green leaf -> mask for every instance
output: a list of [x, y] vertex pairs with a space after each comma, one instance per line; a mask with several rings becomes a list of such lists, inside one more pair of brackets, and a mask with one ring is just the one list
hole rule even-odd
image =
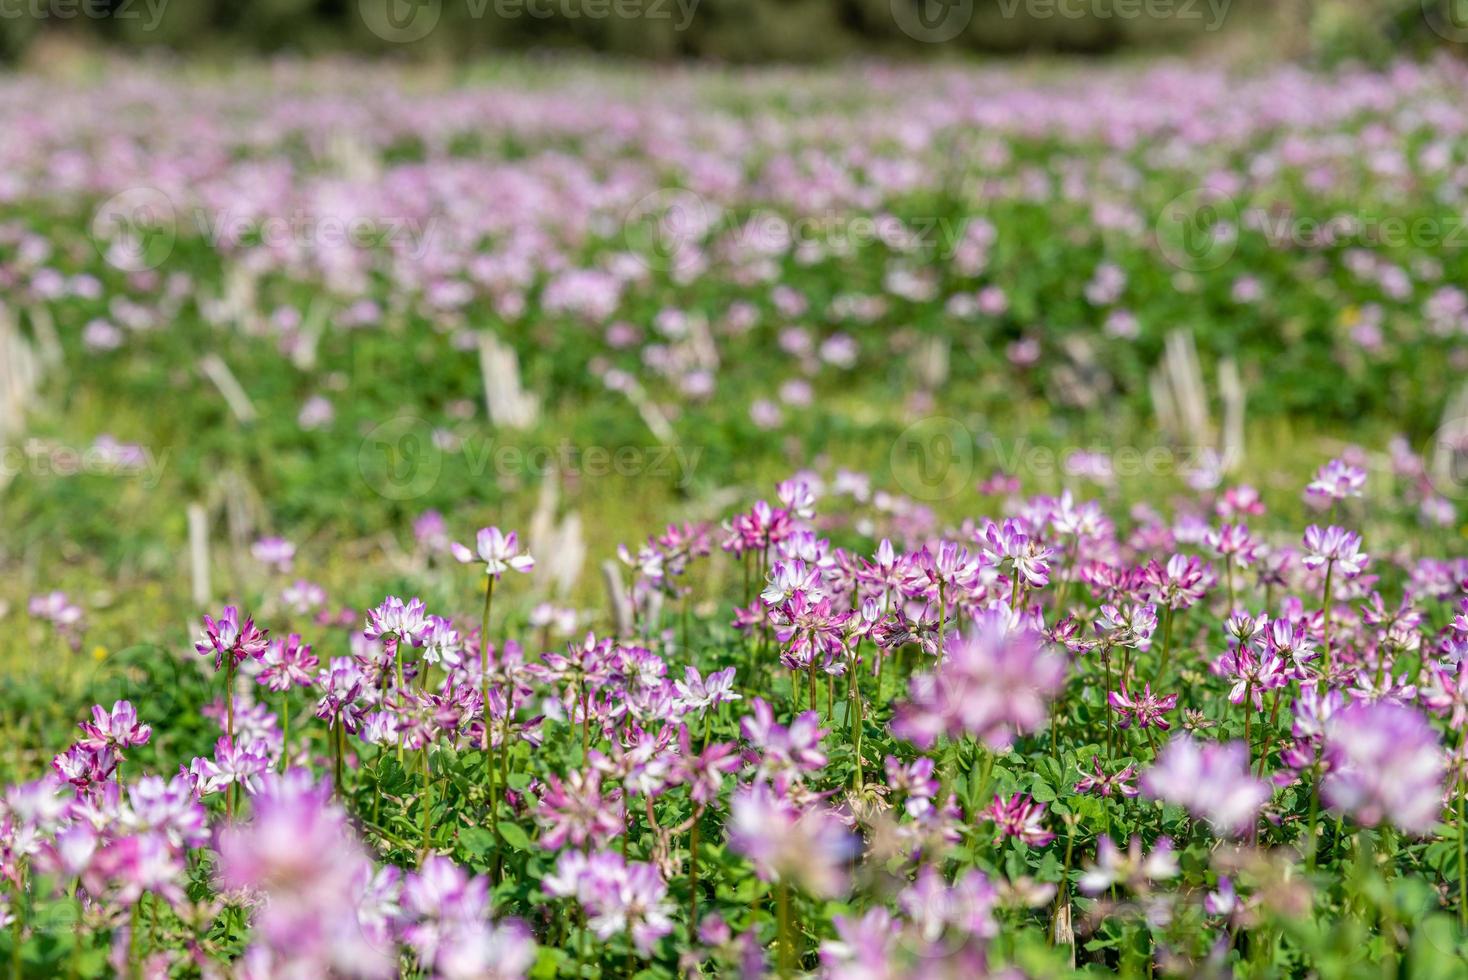
[[520, 826], [509, 821], [500, 821], [498, 827], [501, 836], [507, 846], [514, 850], [525, 851], [533, 848], [533, 842]]

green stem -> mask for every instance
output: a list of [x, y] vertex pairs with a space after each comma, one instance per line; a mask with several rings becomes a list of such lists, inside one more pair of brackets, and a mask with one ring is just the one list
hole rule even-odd
[[1163, 635], [1160, 666], [1158, 678], [1160, 688], [1165, 682], [1170, 664], [1172, 632], [1174, 612], [1173, 608], [1169, 606], [1164, 613]]
[[131, 909], [129, 925], [128, 965], [130, 977], [138, 978], [142, 976], [140, 943], [141, 923], [140, 912], [144, 893], [138, 896]]
[[288, 763], [290, 755], [289, 750], [290, 718], [288, 699], [288, 691], [282, 691], [281, 696], [281, 713], [283, 730], [282, 739], [282, 755], [280, 765], [280, 770], [283, 774], [288, 767]]
[[[1457, 822], [1458, 826], [1457, 843], [1459, 886], [1459, 910], [1460, 926], [1464, 931], [1468, 931], [1468, 819], [1465, 819], [1465, 797], [1468, 797], [1468, 788], [1460, 779], [1460, 784], [1457, 805]], [[1464, 737], [1468, 737], [1468, 730], [1465, 730], [1464, 735], [1460, 736], [1460, 745]]]
[[1322, 602], [1324, 646], [1321, 677], [1319, 681], [1318, 690], [1324, 692], [1331, 669], [1332, 648], [1331, 625], [1331, 608], [1332, 584], [1334, 561], [1328, 561], [1326, 566], [1327, 570], [1324, 583]]
[[14, 899], [14, 907], [12, 911], [12, 980], [22, 980], [22, 956], [26, 911], [24, 883], [24, 872], [22, 871], [19, 881], [13, 885]]
[[1283, 688], [1277, 688], [1272, 701], [1271, 710], [1262, 753], [1260, 757], [1256, 776], [1262, 778], [1272, 744], [1275, 726], [1277, 722], [1279, 707]]
[[698, 882], [699, 812], [695, 811], [690, 832], [689, 848], [690, 852], [690, 886], [689, 909], [689, 942], [696, 942], [698, 918]]
[[431, 768], [428, 749], [426, 745], [422, 754], [422, 805], [423, 809], [422, 826], [422, 839], [419, 860], [420, 866], [426, 858], [430, 847], [431, 823]]
[[1252, 695], [1253, 680], [1246, 682], [1245, 696], [1241, 705], [1244, 713], [1244, 741], [1247, 753], [1252, 751], [1251, 732], [1251, 721], [1253, 712]]
[[[232, 653], [226, 655], [225, 692], [226, 720], [226, 728], [227, 738], [232, 750], [234, 746], [234, 683], [235, 663]], [[231, 783], [226, 789], [226, 817], [228, 821], [232, 821], [234, 816], [235, 784]]]
[[1316, 865], [1316, 856], [1318, 848], [1318, 838], [1317, 833], [1320, 796], [1319, 797], [1320, 767], [1318, 755], [1311, 769], [1311, 795], [1307, 826], [1307, 870], [1313, 872]]
[[794, 946], [790, 923], [790, 903], [788, 883], [782, 879], [777, 884], [777, 903], [778, 953], [778, 974], [783, 980], [793, 975]]
[[496, 844], [496, 854], [503, 850], [498, 827], [498, 797], [496, 785], [496, 763], [492, 746], [492, 725], [490, 693], [490, 669], [489, 658], [490, 636], [489, 631], [495, 577], [487, 574], [484, 606], [482, 612], [480, 642], [481, 648], [481, 682], [483, 745], [488, 786], [488, 795], [490, 807], [490, 821]]

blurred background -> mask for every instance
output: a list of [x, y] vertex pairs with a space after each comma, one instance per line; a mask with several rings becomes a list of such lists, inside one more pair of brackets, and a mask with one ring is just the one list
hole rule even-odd
[[[198, 56], [340, 53], [434, 60], [506, 51], [580, 51], [644, 59], [705, 59], [732, 63], [817, 62], [854, 57], [937, 58], [1026, 53], [1104, 54], [1182, 50], [1199, 45], [1223, 49], [1240, 57], [1300, 58], [1327, 65], [1349, 60], [1380, 64], [1394, 56], [1446, 47], [1458, 54], [1468, 30], [1468, 3], [1463, 0], [248, 0], [0, 0], [0, 58], [27, 64], [55, 59], [59, 50], [76, 47], [145, 48]], [[616, 16], [621, 4], [645, 8], [645, 16]]]

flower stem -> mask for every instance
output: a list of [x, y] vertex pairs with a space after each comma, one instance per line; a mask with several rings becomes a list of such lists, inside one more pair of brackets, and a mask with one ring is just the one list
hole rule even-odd
[[1331, 668], [1332, 641], [1331, 632], [1331, 606], [1332, 584], [1334, 561], [1327, 561], [1322, 600], [1324, 646], [1322, 664], [1322, 670], [1318, 690], [1323, 692], [1326, 687]]
[[[1459, 911], [1460, 927], [1468, 932], [1468, 859], [1468, 820], [1465, 820], [1465, 797], [1468, 797], [1468, 779], [1460, 775], [1457, 805], [1457, 844], [1459, 887]], [[1459, 745], [1459, 753], [1461, 757], [1468, 740], [1468, 727], [1460, 730]]]
[[1165, 681], [1170, 664], [1172, 630], [1173, 626], [1174, 609], [1169, 606], [1164, 613], [1163, 635], [1160, 666], [1158, 677], [1160, 687]]
[[792, 976], [794, 955], [793, 938], [791, 934], [789, 884], [783, 879], [777, 883], [777, 900], [778, 956], [778, 974], [783, 979]]
[[429, 754], [426, 745], [422, 755], [421, 781], [423, 814], [422, 819], [422, 837], [419, 858], [420, 866], [425, 859], [429, 850], [431, 827], [431, 775]]
[[1253, 702], [1252, 698], [1253, 682], [1250, 680], [1246, 682], [1245, 695], [1241, 705], [1244, 715], [1244, 733], [1243, 737], [1246, 753], [1252, 751], [1251, 733], [1251, 722], [1253, 711]]
[[690, 830], [690, 879], [689, 914], [689, 942], [694, 943], [697, 937], [698, 879], [699, 813], [696, 809]]
[[281, 694], [281, 714], [283, 730], [282, 739], [282, 755], [280, 765], [280, 770], [283, 774], [288, 766], [290, 753], [289, 749], [290, 717], [288, 699], [288, 692], [284, 691]]

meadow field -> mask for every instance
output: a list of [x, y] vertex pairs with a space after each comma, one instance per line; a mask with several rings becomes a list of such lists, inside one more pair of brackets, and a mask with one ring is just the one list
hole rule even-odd
[[642, 977], [1467, 976], [1468, 613], [1468, 63], [1440, 57], [1334, 69], [1132, 57], [1112, 61], [745, 68], [520, 57], [449, 67], [325, 59], [232, 64], [105, 60], [0, 76], [0, 673], [0, 962], [16, 977]]

